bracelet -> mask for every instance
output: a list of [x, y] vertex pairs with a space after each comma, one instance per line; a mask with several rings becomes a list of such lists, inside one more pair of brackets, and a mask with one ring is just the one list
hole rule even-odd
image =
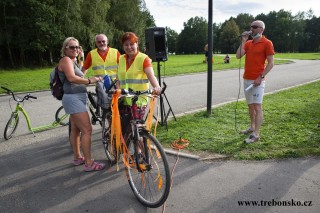
[[88, 84], [91, 84], [91, 81], [88, 77]]
[[80, 57], [80, 61], [84, 61], [84, 57]]

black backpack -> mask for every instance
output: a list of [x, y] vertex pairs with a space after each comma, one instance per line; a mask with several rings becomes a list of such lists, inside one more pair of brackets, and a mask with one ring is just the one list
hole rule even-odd
[[64, 93], [63, 86], [63, 82], [60, 80], [58, 72], [59, 72], [57, 67], [56, 67], [51, 71], [50, 76], [50, 86], [51, 92], [54, 97], [59, 100], [63, 100], [62, 99]]

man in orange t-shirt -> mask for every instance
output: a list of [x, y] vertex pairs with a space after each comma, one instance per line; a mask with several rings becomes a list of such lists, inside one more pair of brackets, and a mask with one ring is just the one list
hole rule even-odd
[[[274, 66], [274, 50], [273, 43], [262, 35], [265, 29], [265, 25], [263, 21], [259, 20], [256, 20], [251, 23], [251, 29], [250, 33], [244, 32], [241, 36], [242, 42], [236, 53], [236, 56], [239, 60], [242, 56], [246, 55], [245, 60], [245, 65], [244, 69], [243, 82], [245, 91], [244, 91], [248, 107], [250, 118], [251, 124], [249, 128], [240, 132], [240, 133], [245, 134], [250, 134], [248, 138], [244, 139], [246, 143], [252, 143], [258, 141], [260, 138], [259, 133], [263, 120], [262, 102], [264, 93], [265, 83], [265, 77], [268, 73]], [[249, 34], [253, 39], [248, 41]], [[251, 87], [252, 85], [252, 89], [246, 89]]]

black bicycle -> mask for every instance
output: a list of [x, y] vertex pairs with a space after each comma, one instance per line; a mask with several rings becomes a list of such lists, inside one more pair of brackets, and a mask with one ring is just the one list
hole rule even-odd
[[[132, 98], [132, 105], [127, 107], [121, 114], [121, 124], [122, 122], [123, 136], [125, 145], [121, 144], [126, 149], [125, 153], [121, 148], [122, 153], [116, 153], [117, 146], [111, 139], [111, 133], [112, 115], [111, 110], [104, 110], [102, 116], [102, 121], [103, 125], [102, 130], [102, 138], [106, 155], [111, 164], [112, 165], [120, 159], [120, 154], [122, 155], [129, 184], [134, 194], [137, 198], [144, 206], [154, 208], [161, 206], [165, 202], [169, 195], [171, 183], [171, 176], [168, 161], [165, 153], [160, 143], [146, 128], [145, 120], [141, 118], [140, 114], [141, 110], [137, 106], [137, 101], [139, 96], [147, 95], [148, 97], [153, 98], [158, 96], [149, 91], [131, 91], [121, 90], [121, 94], [120, 98]], [[123, 127], [126, 123], [128, 128]]]

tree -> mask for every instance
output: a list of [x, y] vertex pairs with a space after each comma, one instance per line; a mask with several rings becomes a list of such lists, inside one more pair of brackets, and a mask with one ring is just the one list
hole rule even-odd
[[113, 26], [114, 30], [114, 36], [112, 40], [114, 46], [121, 50], [122, 47], [119, 41], [124, 32], [129, 32], [127, 31], [134, 32], [139, 38], [139, 45], [140, 49], [144, 48], [145, 33], [145, 29], [151, 26], [147, 26], [149, 25], [154, 26], [154, 20], [145, 6], [145, 2], [142, 0], [112, 0], [111, 3], [111, 7], [107, 15], [107, 21]]
[[[72, 36], [78, 39], [85, 51], [95, 48], [94, 35], [104, 33], [108, 36], [110, 45], [121, 50], [120, 38], [124, 32], [129, 31], [135, 32], [138, 36], [140, 49], [144, 48], [145, 42], [145, 28], [155, 27], [155, 20], [147, 8], [144, 0], [93, 0], [89, 1], [83, 0], [0, 0], [0, 68], [28, 67], [35, 66], [52, 65], [58, 61], [60, 54], [60, 49], [65, 38]], [[263, 20], [267, 26], [264, 35], [272, 41], [277, 52], [320, 52], [320, 18], [313, 15], [314, 10], [310, 9], [306, 12], [299, 12], [293, 16], [290, 12], [282, 10], [272, 11], [267, 14], [260, 13], [255, 17], [246, 13], [241, 13], [235, 18], [233, 17], [221, 24], [213, 23], [213, 52], [233, 53], [240, 42], [238, 35], [249, 28], [250, 23], [255, 19]], [[184, 23], [184, 28], [180, 34], [167, 27], [167, 39], [169, 51], [178, 53], [191, 54], [204, 52], [203, 47], [207, 43], [208, 28], [207, 21], [202, 17], [193, 17]]]
[[92, 0], [88, 1], [83, 1], [81, 8], [85, 8], [79, 11], [81, 15], [81, 21], [75, 22], [78, 23], [74, 26], [79, 28], [80, 38], [84, 50], [90, 51], [91, 49], [95, 48], [95, 35], [103, 33], [107, 35], [108, 39], [112, 41], [114, 28], [110, 22], [107, 18], [107, 14], [111, 9], [110, 0]]
[[221, 52], [220, 41], [219, 43], [221, 36], [222, 28], [222, 24], [217, 25], [215, 22], [213, 25], [213, 52], [216, 53]]
[[201, 17], [195, 16], [197, 17], [191, 18], [186, 22], [184, 24], [184, 28], [181, 32], [178, 37], [177, 44], [177, 52], [180, 53], [189, 54], [200, 53], [204, 51], [203, 48], [204, 46], [207, 42], [208, 28], [208, 24], [206, 20], [202, 17]]
[[231, 20], [226, 22], [225, 25], [222, 30], [220, 39], [220, 43], [221, 53], [227, 53], [225, 54], [235, 53], [239, 45], [239, 39], [238, 37], [240, 33], [239, 32], [239, 28], [235, 21], [233, 19]]
[[168, 44], [168, 52], [171, 53], [175, 53], [176, 51], [176, 44], [178, 37], [178, 33], [170, 28], [168, 27], [166, 27], [167, 42]]
[[309, 20], [306, 20], [305, 38], [306, 42], [305, 48], [304, 51], [313, 52], [320, 52], [320, 17], [315, 17], [315, 16]]
[[240, 13], [234, 20], [238, 26], [239, 28], [240, 34], [245, 31], [251, 30], [250, 29], [250, 24], [253, 22], [254, 18], [253, 16], [247, 13]]

